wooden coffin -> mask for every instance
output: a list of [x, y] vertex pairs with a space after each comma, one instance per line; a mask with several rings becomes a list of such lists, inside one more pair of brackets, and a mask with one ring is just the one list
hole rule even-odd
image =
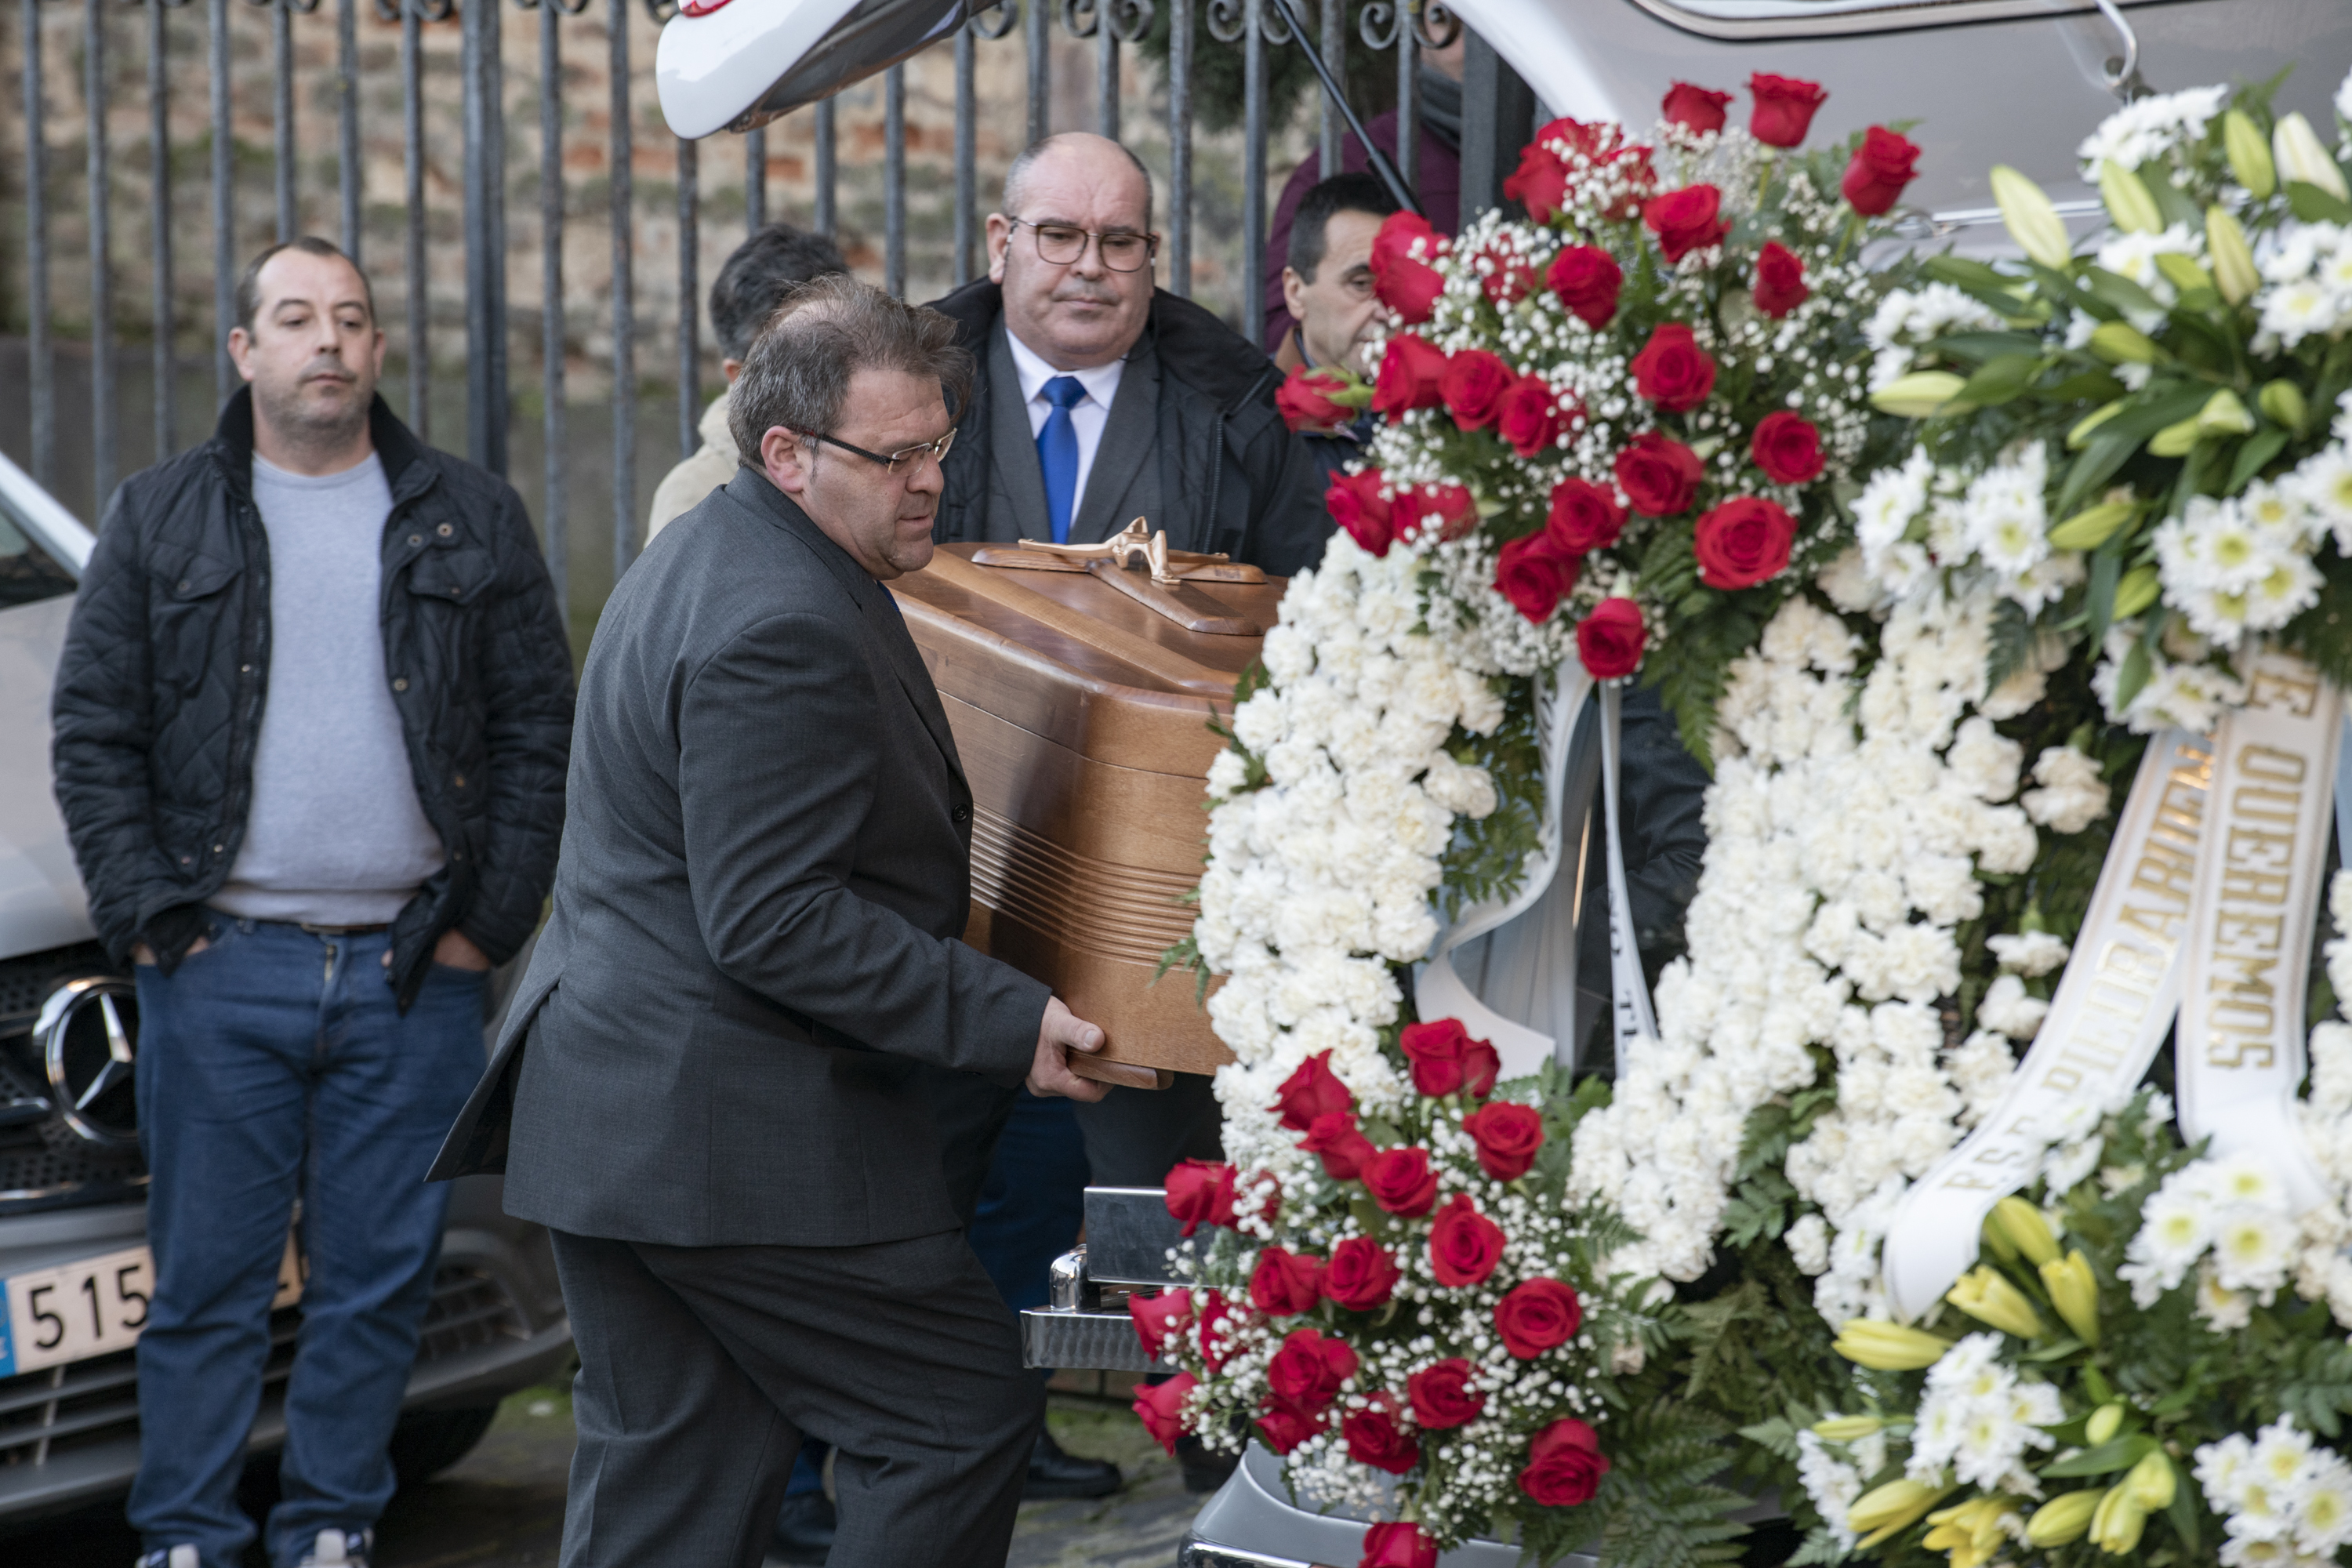
[[1229, 716], [1237, 677], [1255, 660], [1286, 583], [1245, 567], [1178, 564], [1184, 581], [1156, 584], [1148, 563], [1071, 560], [1003, 545], [943, 545], [929, 567], [890, 585], [941, 696], [976, 802], [972, 840], [973, 905], [966, 941], [1049, 984], [1076, 1014], [1105, 1029], [1104, 1071], [1087, 1074], [1140, 1087], [1167, 1083], [1166, 1071], [1210, 1072], [1232, 1058], [1212, 1032], [1194, 975], [1177, 971], [1152, 984], [1161, 953], [1189, 934], [1195, 915], [1184, 898], [1199, 882], [1206, 845], [1205, 773], [1223, 742], [1206, 727], [1213, 715]]

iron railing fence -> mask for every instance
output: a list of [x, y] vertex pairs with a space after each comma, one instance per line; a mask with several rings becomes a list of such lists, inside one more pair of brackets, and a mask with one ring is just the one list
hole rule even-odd
[[[927, 282], [961, 285], [982, 269], [982, 144], [992, 140], [994, 166], [1048, 131], [1084, 127], [1129, 141], [1152, 164], [1166, 217], [1160, 281], [1189, 296], [1206, 247], [1223, 251], [1218, 304], [1254, 340], [1265, 321], [1261, 279], [1273, 152], [1318, 149], [1331, 166], [1344, 126], [1318, 92], [1314, 142], [1300, 142], [1268, 87], [1276, 51], [1313, 46], [1343, 80], [1355, 54], [1358, 90], [1398, 109], [1404, 178], [1415, 178], [1416, 57], [1459, 25], [1425, 0], [1293, 0], [1317, 37], [1294, 40], [1271, 0], [1003, 0], [976, 10], [951, 45], [885, 72], [877, 116], [862, 88], [741, 136], [684, 142], [662, 130], [645, 68], [670, 0], [514, 0], [538, 15], [534, 71], [522, 72], [499, 0], [20, 0], [21, 115], [0, 131], [21, 150], [21, 310], [29, 467], [47, 484], [58, 479], [61, 353], [87, 343], [89, 482], [93, 512], [123, 474], [121, 340], [148, 339], [152, 453], [166, 456], [194, 436], [187, 347], [205, 343], [215, 403], [238, 384], [226, 351], [238, 270], [258, 243], [303, 232], [305, 190], [333, 181], [335, 238], [377, 277], [399, 274], [401, 308], [378, 301], [404, 365], [406, 416], [431, 437], [436, 363], [462, 363], [464, 452], [504, 473], [535, 404], [539, 519], [559, 593], [572, 583], [574, 383], [579, 367], [594, 405], [610, 405], [610, 569], [616, 579], [641, 542], [638, 348], [649, 331], [636, 267], [649, 237], [674, 240], [663, 300], [675, 313], [676, 436], [681, 457], [696, 449], [707, 353], [699, 327], [703, 251], [783, 213], [769, 197], [778, 181], [808, 189], [803, 221], [845, 237], [845, 141], [853, 187], [880, 161], [879, 281], [899, 294], [909, 286], [909, 138], [935, 156], [941, 129], [909, 114], [908, 79], [950, 76], [952, 190], [943, 281], [929, 253], [919, 259]], [[1240, 53], [1239, 201], [1195, 187], [1208, 138], [1195, 125], [1202, 73], [1203, 47]], [[1465, 210], [1493, 197], [1502, 172], [1479, 148], [1515, 147], [1528, 128], [1524, 109], [1500, 126], [1475, 79], [1500, 63], [1473, 38], [1464, 135]], [[509, 195], [537, 196], [537, 375], [518, 384], [513, 336], [531, 325], [509, 302]], [[666, 225], [641, 207], [636, 176], [658, 167], [666, 141], [676, 208]], [[53, 165], [79, 129], [85, 175], [81, 213], [64, 210]], [[509, 109], [536, 112], [537, 167], [508, 161]], [[1055, 97], [1055, 69], [1092, 66], [1091, 118]], [[702, 178], [706, 157], [733, 159], [740, 145], [741, 186], [715, 192]], [[451, 289], [435, 265], [456, 241], [463, 311], [435, 309]], [[59, 320], [58, 273], [80, 264], [66, 292], [87, 303], [83, 322]], [[120, 56], [135, 11], [143, 26], [143, 79]], [[1165, 55], [1156, 92], [1133, 58], [1147, 42]], [[580, 296], [607, 293], [610, 321], [599, 331]], [[140, 310], [116, 283], [144, 271], [148, 299]], [[436, 154], [457, 121], [457, 171]], [[180, 189], [194, 177], [208, 187], [201, 216]], [[79, 76], [79, 116], [54, 107]], [[1364, 82], [1363, 50], [1379, 57], [1384, 79]], [[378, 247], [387, 226], [397, 231], [396, 265]], [[204, 116], [191, 112], [200, 47]], [[1129, 106], [1142, 93], [1160, 100], [1147, 116]], [[398, 179], [386, 144], [396, 121]]]

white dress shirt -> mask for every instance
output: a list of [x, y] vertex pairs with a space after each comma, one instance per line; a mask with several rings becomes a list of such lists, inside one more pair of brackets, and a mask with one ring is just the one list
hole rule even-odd
[[1054, 405], [1042, 395], [1045, 382], [1065, 374], [1078, 380], [1087, 395], [1071, 407], [1070, 414], [1077, 446], [1077, 458], [1071, 508], [1073, 524], [1085, 497], [1090, 471], [1105, 429], [1108, 412], [1121, 378], [1123, 360], [1115, 360], [1100, 367], [1065, 372], [1055, 369], [1028, 347], [1008, 329], [1006, 334], [1029, 416], [1033, 441], [1041, 433]]

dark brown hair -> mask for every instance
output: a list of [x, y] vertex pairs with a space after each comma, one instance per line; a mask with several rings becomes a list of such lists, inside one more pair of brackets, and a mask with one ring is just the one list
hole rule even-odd
[[957, 325], [939, 311], [906, 303], [846, 274], [825, 274], [791, 290], [753, 340], [729, 395], [729, 425], [739, 452], [754, 463], [766, 431], [778, 426], [801, 434], [831, 435], [843, 416], [851, 379], [861, 368], [897, 371], [939, 383], [951, 416], [960, 419], [971, 394], [972, 357], [955, 342]]
[[[317, 256], [352, 260], [335, 243], [317, 236], [302, 236], [289, 241], [278, 242], [261, 250], [248, 262], [239, 279], [235, 295], [236, 324], [251, 336], [260, 303], [258, 277], [265, 265], [278, 253], [291, 249]], [[376, 321], [372, 285], [364, 272], [352, 261], [353, 269], [360, 275], [372, 326]]]

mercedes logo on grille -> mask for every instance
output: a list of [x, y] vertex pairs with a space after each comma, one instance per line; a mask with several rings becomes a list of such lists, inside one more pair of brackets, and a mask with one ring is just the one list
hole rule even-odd
[[66, 1122], [81, 1138], [109, 1149], [130, 1149], [139, 1145], [133, 1077], [138, 1019], [134, 985], [127, 980], [106, 976], [88, 976], [67, 981], [48, 996], [35, 1025], [35, 1041], [43, 1054], [49, 1086]]

